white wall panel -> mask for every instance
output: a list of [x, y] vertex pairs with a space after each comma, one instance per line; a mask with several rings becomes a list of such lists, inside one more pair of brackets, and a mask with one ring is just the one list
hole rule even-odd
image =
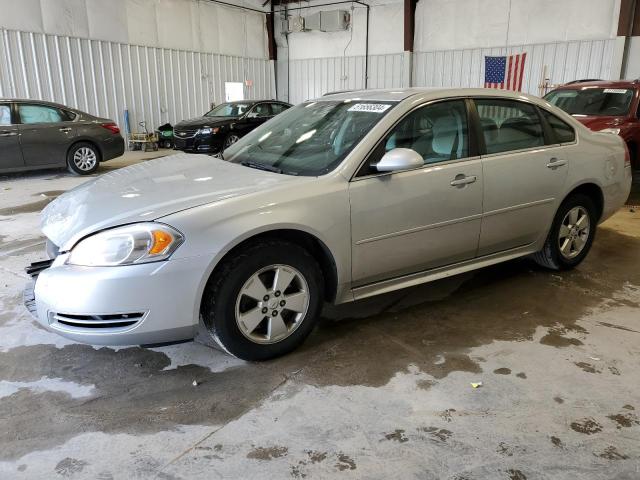
[[28, 98], [55, 101], [96, 115], [113, 119], [122, 125], [125, 107], [129, 109], [131, 127], [135, 131], [139, 121], [145, 120], [152, 129], [165, 122], [174, 122], [204, 113], [210, 104], [224, 102], [224, 82], [229, 81], [243, 82], [252, 79], [252, 87], [245, 87], [245, 98], [275, 98], [275, 92], [272, 67], [266, 59], [223, 55], [182, 50], [158, 48], [64, 36], [0, 29], [0, 97]]
[[504, 55], [527, 52], [523, 86], [523, 92], [539, 95], [538, 86], [542, 78], [543, 66], [547, 65], [549, 78], [553, 84], [564, 83], [575, 79], [590, 78], [613, 79], [617, 74], [613, 72], [611, 62], [615, 45], [615, 39], [591, 40], [505, 47], [447, 50], [414, 53], [414, 75], [413, 82], [414, 86], [437, 87], [482, 87], [484, 83], [484, 56]]
[[[316, 58], [293, 60], [289, 61], [289, 79], [290, 83], [289, 102], [296, 104], [309, 99], [319, 97], [326, 93], [334, 91], [360, 89], [364, 88], [365, 56], [348, 56], [344, 57]], [[403, 53], [398, 54], [374, 55], [369, 56], [369, 74], [368, 88], [400, 88], [403, 84]], [[279, 83], [286, 82], [286, 61], [279, 62]]]

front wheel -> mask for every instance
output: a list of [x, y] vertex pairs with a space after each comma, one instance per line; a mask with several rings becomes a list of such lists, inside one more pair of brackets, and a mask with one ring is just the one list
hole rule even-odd
[[260, 361], [281, 356], [297, 348], [311, 332], [320, 314], [323, 296], [323, 285], [322, 274], [317, 262], [307, 251], [297, 245], [277, 240], [265, 240], [252, 245], [223, 263], [214, 273], [208, 283], [203, 297], [201, 312], [204, 323], [214, 340], [227, 352], [243, 360]]
[[80, 142], [71, 147], [67, 155], [67, 164], [70, 172], [77, 175], [88, 175], [94, 173], [98, 168], [100, 160], [100, 155], [98, 150], [93, 144], [86, 142]]
[[588, 253], [594, 240], [597, 222], [596, 209], [595, 205], [591, 198], [582, 194], [575, 194], [566, 199], [557, 211], [551, 230], [542, 250], [534, 255], [535, 261], [542, 266], [556, 270], [564, 270], [573, 268], [582, 262]]
[[223, 147], [225, 150], [237, 142], [240, 138], [239, 136], [233, 133], [231, 133], [225, 138], [224, 142]]

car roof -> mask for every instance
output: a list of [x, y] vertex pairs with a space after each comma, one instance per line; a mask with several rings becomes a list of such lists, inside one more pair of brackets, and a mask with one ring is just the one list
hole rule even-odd
[[477, 88], [455, 88], [429, 87], [417, 88], [413, 87], [411, 88], [381, 89], [367, 90], [357, 90], [341, 92], [334, 94], [327, 94], [314, 100], [317, 101], [329, 101], [333, 100], [348, 101], [366, 100], [367, 101], [389, 101], [398, 102], [412, 97], [426, 99], [432, 99], [458, 97], [484, 96], [504, 98], [523, 99], [539, 102], [540, 98], [519, 92], [493, 89]]
[[558, 86], [553, 90], [566, 90], [570, 89], [577, 90], [589, 87], [611, 88], [615, 88], [636, 89], [640, 88], [640, 80], [617, 80], [613, 81], [609, 80], [595, 80], [591, 81], [578, 81]]
[[81, 112], [75, 108], [54, 102], [43, 100], [32, 99], [18, 98], [0, 98], [0, 103], [30, 103], [50, 106], [60, 108], [67, 110], [71, 110]]

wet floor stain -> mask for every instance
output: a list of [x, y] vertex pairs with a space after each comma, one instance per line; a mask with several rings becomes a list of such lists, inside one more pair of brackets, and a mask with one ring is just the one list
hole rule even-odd
[[53, 200], [53, 198], [46, 198], [33, 202], [27, 203], [22, 205], [7, 207], [0, 209], [0, 216], [8, 216], [20, 214], [39, 212]]
[[409, 441], [409, 440], [405, 435], [405, 430], [401, 429], [396, 429], [396, 430], [390, 433], [386, 433], [384, 436], [385, 439], [391, 441], [395, 441], [400, 443], [404, 443]]
[[626, 454], [620, 453], [615, 446], [609, 446], [602, 452], [598, 454], [594, 454], [597, 456], [609, 460], [625, 460], [629, 458]]
[[590, 435], [601, 432], [603, 427], [594, 420], [595, 419], [589, 418], [579, 420], [575, 421], [570, 424], [571, 429], [579, 433]]
[[350, 470], [356, 470], [356, 464], [354, 460], [350, 457], [344, 453], [340, 453], [338, 456], [338, 460], [335, 466], [341, 471]]
[[507, 473], [509, 480], [527, 480], [527, 478], [523, 472], [519, 470], [515, 469], [510, 469], [505, 473]]
[[527, 379], [527, 376], [525, 372], [520, 372], [516, 374], [516, 378], [517, 377], [521, 379]]
[[506, 368], [502, 367], [504, 368], [499, 368], [494, 370], [493, 372], [494, 374], [503, 375], [509, 375], [511, 374], [511, 370], [508, 368]]
[[274, 446], [272, 447], [254, 447], [246, 456], [246, 458], [266, 461], [286, 456], [288, 452], [288, 448], [280, 446]]
[[562, 448], [564, 448], [564, 445], [560, 438], [559, 438], [556, 436], [551, 436], [550, 439], [552, 443], [555, 447]]
[[601, 371], [591, 364], [586, 362], [574, 362], [575, 365], [584, 371], [588, 373], [596, 374], [597, 373], [601, 373]]
[[616, 423], [616, 428], [619, 429], [632, 427], [640, 424], [640, 422], [635, 414], [631, 413], [621, 413], [619, 414], [610, 415], [606, 418], [608, 418]]
[[306, 451], [307, 454], [309, 458], [309, 461], [314, 464], [323, 462], [327, 458], [328, 452], [314, 451], [308, 450], [310, 451]]
[[59, 462], [55, 467], [55, 473], [63, 477], [70, 477], [81, 472], [88, 464], [87, 462], [67, 457]]
[[429, 427], [422, 427], [418, 428], [419, 432], [427, 434], [428, 439], [437, 443], [446, 443], [448, 439], [452, 436], [453, 432], [449, 430], [441, 428], [431, 426]]
[[560, 398], [562, 397], [557, 396], [553, 398], [554, 401], [559, 404], [563, 404], [564, 403], [564, 399]]
[[584, 344], [580, 339], [573, 337], [568, 337], [567, 334], [584, 334], [589, 333], [584, 329], [576, 325], [566, 326], [561, 327], [555, 326], [549, 329], [547, 334], [540, 340], [541, 344], [560, 348], [572, 346], [579, 346]]
[[613, 324], [605, 322], [598, 322], [599, 325], [606, 327], [635, 333], [640, 333], [640, 331], [635, 330], [627, 327]]
[[[555, 329], [559, 335], [588, 335], [575, 325], [585, 314], [628, 284], [640, 285], [640, 272], [627, 266], [640, 264], [640, 240], [601, 228], [593, 250], [579, 269], [552, 276], [527, 260], [514, 261], [441, 281], [326, 310], [322, 320], [304, 345], [288, 356], [260, 364], [249, 363], [216, 373], [198, 365], [188, 365], [169, 370], [170, 360], [164, 353], [138, 348], [116, 350], [74, 344], [59, 348], [49, 345], [23, 346], [0, 354], [0, 379], [10, 381], [36, 381], [43, 376], [83, 384], [90, 378], [96, 393], [90, 398], [75, 399], [62, 392], [37, 392], [23, 390], [4, 398], [0, 405], [0, 418], [4, 419], [6, 435], [0, 436], [0, 459], [15, 459], [31, 451], [53, 448], [81, 432], [95, 431], [138, 434], [164, 431], [179, 425], [218, 425], [238, 417], [259, 405], [295, 371], [297, 384], [315, 386], [385, 386], [397, 372], [406, 371], [411, 364], [436, 382], [454, 372], [482, 373], [482, 359], [470, 355], [473, 348], [497, 341], [533, 341], [540, 329]], [[451, 422], [455, 410], [450, 408], [442, 418]], [[197, 389], [191, 386], [194, 377], [201, 382]], [[50, 418], [59, 418], [65, 421], [51, 423]], [[574, 302], [565, 302], [568, 294]]]

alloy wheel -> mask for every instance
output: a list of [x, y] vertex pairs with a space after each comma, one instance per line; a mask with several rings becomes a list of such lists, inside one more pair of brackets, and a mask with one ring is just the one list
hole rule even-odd
[[227, 137], [224, 144], [224, 147], [227, 148], [234, 144], [235, 143], [239, 140], [239, 137], [237, 135], [233, 135], [233, 134]]
[[73, 158], [73, 162], [78, 169], [82, 171], [88, 171], [92, 170], [95, 166], [97, 162], [97, 156], [94, 150], [88, 147], [81, 147], [75, 151]]
[[243, 335], [254, 343], [263, 344], [270, 344], [282, 341], [288, 337], [298, 328], [305, 318], [310, 302], [310, 296], [307, 282], [302, 274], [296, 269], [290, 266], [278, 264], [263, 268], [251, 276], [244, 284], [239, 293], [236, 301], [235, 314], [237, 325]]
[[560, 226], [558, 238], [558, 244], [561, 254], [568, 259], [572, 259], [578, 256], [583, 250], [588, 241], [591, 230], [589, 213], [584, 207], [576, 206], [567, 212]]

